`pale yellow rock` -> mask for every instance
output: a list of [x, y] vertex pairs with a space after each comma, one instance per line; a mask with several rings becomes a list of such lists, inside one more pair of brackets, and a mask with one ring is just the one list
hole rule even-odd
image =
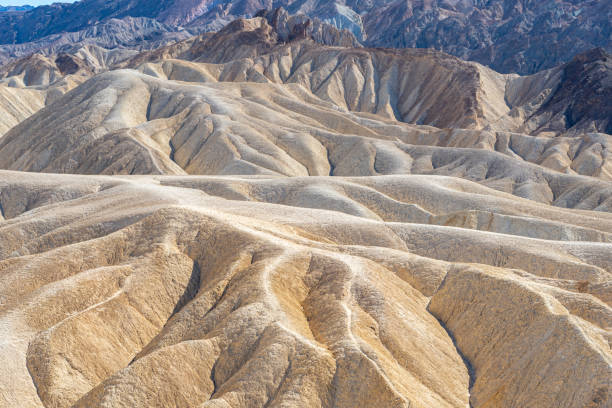
[[45, 96], [43, 92], [34, 90], [7, 87], [0, 84], [0, 137], [9, 130], [20, 122], [39, 110], [44, 106]]
[[[491, 407], [606, 406], [610, 404], [611, 342], [610, 276], [612, 272], [612, 215], [551, 207], [454, 178], [421, 176], [359, 178], [317, 177], [298, 178], [169, 176], [110, 177], [30, 174], [4, 171], [0, 173], [0, 204], [6, 219], [0, 222], [0, 325], [2, 329], [0, 406], [49, 407], [185, 407], [334, 406]], [[490, 211], [492, 222], [477, 221], [440, 227], [442, 217], [470, 208]], [[569, 240], [558, 232], [561, 224], [575, 235]], [[548, 239], [532, 239], [531, 224]], [[521, 229], [518, 217], [529, 217], [533, 222]]]
[[[474, 130], [443, 130], [385, 120], [380, 117], [339, 110], [337, 106], [318, 98], [300, 85], [288, 85], [245, 83], [186, 83], [155, 78], [132, 70], [119, 70], [97, 76], [15, 127], [0, 140], [0, 167], [13, 170], [97, 174], [249, 174], [296, 176], [364, 176], [398, 174], [435, 174], [465, 178], [514, 195], [553, 205], [606, 211], [612, 209], [612, 184], [609, 179], [606, 144], [610, 135], [596, 135], [583, 139], [559, 137], [550, 142], [541, 137]], [[552, 154], [565, 157], [562, 162], [549, 160]], [[571, 161], [566, 151], [579, 151]]]

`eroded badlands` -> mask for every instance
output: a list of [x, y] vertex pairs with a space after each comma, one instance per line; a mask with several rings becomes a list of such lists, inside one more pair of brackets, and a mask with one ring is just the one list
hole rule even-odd
[[[88, 407], [521, 407], [612, 407], [612, 166], [604, 107], [588, 105], [589, 96], [574, 94], [576, 84], [567, 72], [593, 72], [609, 62], [604, 54], [585, 54], [567, 65], [526, 77], [498, 74], [487, 68], [432, 51], [396, 51], [350, 48], [340, 33], [278, 19], [273, 24], [264, 17], [232, 23], [220, 31], [120, 60], [90, 46], [72, 55], [18, 61], [0, 73], [0, 299], [0, 407], [49, 408]], [[607, 82], [595, 74], [589, 86], [596, 91]]]

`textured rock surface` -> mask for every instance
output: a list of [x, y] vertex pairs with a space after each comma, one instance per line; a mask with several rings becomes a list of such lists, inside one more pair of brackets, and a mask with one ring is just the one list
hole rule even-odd
[[530, 74], [569, 61], [574, 55], [596, 47], [603, 47], [612, 52], [611, 30], [612, 10], [608, 1], [514, 0], [466, 1], [445, 0], [427, 1], [391, 1], [367, 14], [364, 20], [365, 30], [368, 34], [368, 43], [388, 47], [418, 47], [435, 48], [463, 58], [476, 61], [504, 73]]
[[[576, 128], [588, 129], [605, 133], [612, 134], [612, 88], [612, 56], [601, 49], [595, 49], [579, 55], [562, 67], [562, 80], [550, 98], [536, 113], [535, 118], [547, 117], [551, 116], [555, 119], [548, 122], [558, 122], [557, 129]], [[586, 117], [590, 123], [586, 126], [580, 124]]]
[[[216, 82], [214, 75], [226, 75], [221, 67], [169, 60], [158, 64], [143, 65], [142, 70], [150, 75], [131, 70], [119, 70], [97, 76], [48, 106], [9, 131], [0, 141], [0, 167], [12, 170], [99, 174], [247, 174], [363, 176], [390, 174], [438, 174], [466, 178], [505, 192], [558, 206], [606, 210], [612, 205], [609, 135], [593, 134], [583, 138], [530, 136], [499, 131], [469, 130], [443, 130], [385, 120], [383, 116], [351, 112], [318, 98], [299, 84]], [[227, 74], [246, 72], [239, 66]], [[180, 78], [198, 81], [189, 83], [175, 81]]]
[[2, 119], [0, 122], [0, 136], [19, 123], [30, 116], [44, 106], [44, 93], [36, 90], [29, 90], [0, 86], [0, 116]]
[[[143, 177], [87, 177], [0, 172], [0, 202], [5, 220], [0, 222], [0, 287], [1, 367], [0, 405], [31, 407], [149, 406], [153, 407], [280, 406], [455, 406], [606, 406], [610, 404], [610, 325], [612, 318], [610, 290], [612, 217], [608, 214], [560, 209], [520, 199], [456, 178], [421, 176], [353, 178]], [[490, 223], [455, 226], [462, 211], [487, 211]], [[570, 241], [560, 240], [559, 227], [573, 233]], [[527, 238], [534, 233], [550, 234], [548, 240]], [[523, 229], [513, 220], [530, 219]]]
[[[360, 48], [352, 35], [315, 20], [309, 20], [302, 16], [290, 16], [281, 8], [249, 20], [235, 20], [217, 33], [209, 33], [151, 51], [140, 53], [133, 49], [105, 49], [87, 42], [78, 42], [71, 47], [52, 47], [41, 53], [26, 57], [0, 68], [2, 84], [16, 87], [54, 85], [53, 99], [95, 73], [121, 67], [161, 71], [157, 68], [141, 67], [145, 63], [166, 60], [162, 74], [170, 79], [192, 82], [215, 81], [293, 83], [304, 86], [317, 96], [349, 110], [379, 114], [395, 120], [444, 128], [449, 127], [473, 128], [548, 136], [553, 135], [582, 136], [586, 133], [609, 133], [612, 108], [609, 103], [612, 98], [610, 55], [600, 48], [577, 56], [567, 64], [529, 76], [501, 75], [480, 65], [462, 61], [440, 52], [428, 50], [389, 50]], [[59, 66], [57, 62], [63, 60], [73, 67], [72, 71]], [[167, 59], [178, 59], [198, 63], [198, 65], [172, 62]]]
[[9, 130], [38, 111], [47, 104], [51, 103], [67, 92], [85, 81], [93, 75], [91, 67], [80, 58], [69, 54], [62, 54], [48, 58], [38, 54], [21, 59], [0, 68], [0, 137]]
[[[432, 50], [392, 50], [333, 47], [328, 45], [346, 45], [347, 41], [330, 31], [328, 35], [313, 35], [317, 41], [288, 36], [288, 28], [295, 25], [281, 12], [279, 18], [236, 20], [215, 34], [209, 34], [147, 53], [142, 53], [120, 66], [137, 68], [144, 62], [175, 58], [196, 62], [225, 64], [221, 67], [212, 67], [207, 75], [195, 73], [187, 77], [184, 67], [169, 76], [174, 79], [200, 82], [210, 77], [223, 81], [241, 81], [298, 83], [310, 89], [315, 95], [351, 110], [382, 114], [400, 121], [444, 127], [478, 127], [532, 134], [555, 134], [566, 133], [573, 135], [589, 132], [607, 132], [608, 119], [612, 114], [608, 101], [612, 99], [610, 55], [600, 49], [579, 55], [570, 63], [529, 76], [502, 75], [480, 65], [466, 62]], [[579, 77], [589, 82], [582, 86]]]

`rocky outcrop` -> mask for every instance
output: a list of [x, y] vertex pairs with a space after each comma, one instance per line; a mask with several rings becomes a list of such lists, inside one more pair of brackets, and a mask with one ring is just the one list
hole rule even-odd
[[[237, 20], [218, 32], [203, 35], [119, 62], [119, 66], [134, 68], [147, 75], [139, 77], [126, 73], [97, 78], [80, 92], [92, 96], [87, 89], [103, 94], [124, 81], [128, 88], [139, 88], [146, 98], [125, 103], [148, 113], [149, 117], [123, 120], [104, 126], [105, 131], [116, 131], [111, 140], [130, 140], [136, 135], [125, 131], [135, 124], [153, 120], [147, 98], [157, 99], [158, 88], [167, 89], [176, 98], [186, 92], [194, 98], [200, 92], [210, 94], [210, 82], [249, 82], [254, 85], [219, 87], [251, 92], [260, 88], [264, 95], [275, 95], [280, 91], [273, 84], [284, 86], [294, 96], [298, 85], [307, 92], [298, 92], [297, 100], [304, 103], [290, 107], [292, 111], [311, 112], [311, 104], [345, 112], [376, 115], [377, 120], [392, 120], [425, 126], [417, 130], [394, 130], [392, 134], [403, 134], [401, 142], [410, 144], [484, 149], [543, 166], [557, 172], [594, 176], [607, 180], [611, 178], [609, 154], [610, 137], [604, 133], [607, 129], [607, 115], [612, 109], [604, 103], [594, 102], [610, 93], [608, 77], [610, 69], [607, 54], [597, 51], [579, 56], [570, 64], [526, 77], [502, 75], [474, 63], [469, 63], [436, 51], [371, 49], [321, 44], [328, 40], [332, 44], [343, 41], [339, 31], [303, 21], [280, 10], [248, 20]], [[3, 84], [11, 87], [32, 88], [46, 93], [49, 104], [114, 61], [110, 55], [88, 47], [75, 53], [48, 57], [37, 55], [16, 61], [0, 70]], [[80, 105], [84, 96], [57, 106], [41, 117], [62, 117], [55, 109], [70, 107], [65, 113], [71, 117], [89, 117], [90, 105]], [[60, 160], [62, 168], [48, 167], [47, 158], [35, 165], [36, 170], [59, 171], [77, 171], [72, 160], [64, 161], [57, 156], [48, 160]], [[21, 150], [31, 148], [24, 138], [39, 137], [17, 129], [7, 142]], [[21, 161], [3, 165], [15, 169], [30, 168], [26, 161], [39, 161], [33, 151], [31, 156], [22, 156]], [[77, 132], [64, 128], [61, 133], [79, 139], [101, 123], [91, 128], [76, 126]], [[262, 167], [286, 174], [300, 174], [294, 169], [267, 164]], [[405, 172], [406, 165], [387, 165], [383, 172]], [[145, 161], [138, 171], [146, 173], [158, 167]], [[349, 130], [335, 124], [326, 126], [342, 135]], [[173, 81], [190, 82], [193, 86], [178, 90]], [[154, 172], [174, 171], [172, 163], [166, 163]], [[238, 104], [236, 112], [253, 111], [230, 96]], [[189, 172], [209, 171], [191, 168], [185, 162], [178, 165]], [[6, 144], [5, 164], [15, 151]], [[168, 139], [158, 143], [165, 158]], [[393, 161], [404, 162], [407, 149], [402, 147], [403, 152]], [[578, 76], [590, 82], [583, 87], [575, 83]], [[172, 105], [167, 105], [168, 114], [181, 116]], [[444, 131], [443, 128], [463, 128], [468, 131]], [[360, 125], [369, 129], [362, 135], [371, 135], [372, 125]], [[365, 123], [363, 119], [347, 119], [354, 123]], [[114, 91], [123, 98], [128, 95], [118, 89]], [[413, 134], [436, 135], [428, 139]], [[376, 137], [390, 138], [375, 130]], [[56, 151], [67, 139], [57, 142]], [[271, 86], [254, 86], [264, 82]], [[150, 82], [156, 76], [161, 82]], [[537, 199], [550, 200], [543, 195]], [[180, 119], [172, 127], [180, 125]]]
[[[94, 66], [88, 61], [77, 56], [69, 54], [54, 55], [47, 57], [37, 54], [32, 55], [15, 61], [0, 68], [0, 90], [7, 98], [0, 103], [0, 109], [7, 113], [3, 131], [0, 131], [0, 135], [37, 111], [45, 105], [51, 103], [70, 90], [89, 79], [94, 73]], [[18, 108], [19, 114], [14, 110], [18, 106], [22, 107]], [[24, 98], [18, 102], [14, 98]], [[32, 99], [35, 94], [36, 98]]]
[[359, 47], [360, 44], [358, 40], [350, 31], [343, 29], [337, 29], [334, 25], [325, 23], [316, 18], [310, 18], [302, 14], [294, 15], [290, 15], [284, 8], [278, 8], [274, 10], [261, 10], [254, 16], [265, 18], [278, 37], [278, 41], [287, 42], [303, 39], [310, 39], [319, 44], [328, 46]]
[[562, 79], [552, 95], [535, 114], [536, 117], [551, 117], [560, 124], [556, 128], [578, 128], [612, 134], [612, 78], [612, 56], [601, 49], [595, 49], [577, 56], [570, 62], [561, 67], [562, 73]]
[[[574, 99], [587, 97], [579, 86], [569, 85], [563, 66], [528, 76], [502, 75], [478, 64], [468, 63], [443, 53], [430, 50], [389, 50], [364, 48], [336, 47], [346, 43], [334, 35], [326, 46], [325, 36], [315, 35], [312, 29], [308, 39], [290, 34], [300, 19], [288, 19], [287, 14], [279, 10], [264, 19], [237, 20], [216, 33], [205, 35], [134, 57], [119, 66], [137, 68], [146, 62], [179, 59], [201, 63], [224, 64], [223, 67], [201, 66], [177, 63], [177, 73], [168, 78], [184, 80], [185, 70], [205, 71], [209, 74], [192, 72], [194, 82], [206, 76], [222, 81], [247, 81], [303, 84], [318, 96], [346, 109], [379, 114], [399, 121], [445, 127], [481, 128], [530, 134], [579, 136], [591, 132], [607, 132], [607, 121], [602, 117], [612, 112], [605, 102], [597, 104], [600, 108], [576, 110], [572, 120], [566, 120], [563, 113], [550, 112], [552, 104], [575, 105]], [[591, 85], [589, 93], [605, 99], [610, 92], [607, 78], [611, 71], [603, 51], [593, 51], [601, 56], [599, 64], [592, 63]], [[327, 29], [322, 32], [338, 33]]]
[[[137, 68], [147, 61], [156, 61], [169, 57], [216, 65], [212, 66], [185, 65], [177, 72], [177, 76], [170, 75], [169, 79], [178, 79], [186, 69], [210, 71], [218, 81], [238, 81], [296, 83], [304, 86], [316, 95], [346, 109], [373, 113], [402, 121], [439, 126], [477, 127], [489, 113], [479, 102], [478, 89], [480, 85], [478, 70], [470, 64], [441, 53], [419, 50], [379, 50], [324, 46], [310, 39], [295, 38], [287, 44], [277, 30], [262, 17], [248, 20], [237, 20], [213, 35], [205, 35], [189, 43], [173, 45], [149, 54], [145, 53], [120, 66]], [[193, 72], [194, 82], [208, 74]]]
[[427, 47], [442, 50], [465, 59], [474, 60], [503, 73], [531, 74], [569, 61], [574, 55], [596, 47], [605, 47], [612, 51], [608, 35], [610, 24], [610, 8], [603, 2], [577, 1], [520, 1], [497, 0], [484, 2], [435, 0], [431, 2], [421, 1], [398, 1], [382, 5], [365, 16], [365, 28], [368, 35], [368, 44], [396, 47]]
[[61, 54], [50, 58], [37, 54], [33, 54], [32, 56], [18, 60], [0, 68], [0, 78], [4, 84], [13, 87], [43, 87], [51, 85], [59, 81], [66, 79], [67, 76], [80, 76], [87, 79], [93, 75], [93, 71], [84, 60], [74, 55], [66, 54]]

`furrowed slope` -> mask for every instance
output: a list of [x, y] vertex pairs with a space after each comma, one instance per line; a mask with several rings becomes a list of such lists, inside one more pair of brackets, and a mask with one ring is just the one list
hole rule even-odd
[[[592, 132], [609, 133], [608, 120], [612, 113], [608, 101], [612, 96], [610, 55], [600, 48], [578, 55], [569, 63], [529, 76], [503, 75], [481, 65], [467, 62], [434, 50], [403, 50], [355, 48], [337, 38], [339, 34], [326, 41], [314, 32], [303, 33], [295, 19], [279, 9], [254, 19], [234, 21], [218, 32], [137, 56], [121, 66], [135, 68], [148, 61], [153, 62], [172, 58], [215, 65], [198, 69], [208, 71], [209, 75], [198, 75], [196, 67], [191, 77], [180, 76], [187, 69], [182, 65], [175, 78], [180, 80], [199, 81], [212, 77], [222, 81], [246, 81], [302, 84], [318, 96], [350, 110], [377, 114], [400, 121], [436, 126], [490, 129], [532, 134], [580, 136]], [[172, 75], [171, 67], [163, 71]]]
[[26, 118], [30, 116], [44, 106], [44, 96], [43, 92], [5, 87], [0, 85], [0, 115], [3, 119], [0, 122], [0, 137], [10, 129]]
[[131, 16], [141, 19], [155, 19], [170, 26], [188, 26], [191, 30], [215, 31], [236, 18], [253, 16], [263, 9], [284, 7], [292, 13], [299, 13], [349, 31], [369, 46], [403, 48], [435, 48], [463, 58], [477, 61], [505, 73], [531, 74], [569, 61], [574, 55], [596, 47], [604, 47], [611, 51], [610, 35], [610, 5], [604, 1], [573, 0], [511, 1], [506, 0], [472, 1], [440, 0], [423, 1], [383, 0], [356, 1], [302, 0], [238, 0], [226, 1], [196, 0], [163, 0], [152, 4], [144, 0], [84, 0], [73, 4], [60, 3], [39, 7], [24, 12], [0, 13], [0, 44], [19, 44], [69, 31], [80, 31], [95, 22], [106, 23]]
[[387, 121], [379, 117], [348, 112], [318, 98], [297, 84], [284, 85], [249, 83], [188, 83], [159, 79], [136, 71], [120, 70], [96, 76], [14, 128], [0, 140], [0, 167], [11, 170], [99, 174], [273, 174], [289, 176], [323, 175], [358, 176], [393, 174], [437, 174], [467, 178], [497, 189], [542, 202], [577, 208], [608, 210], [611, 204], [610, 163], [607, 153], [609, 136], [605, 135], [583, 139], [573, 138], [550, 139], [505, 133], [473, 130], [442, 130]]
[[[607, 150], [609, 144], [600, 133], [609, 133], [609, 120], [612, 110], [607, 102], [612, 94], [610, 56], [601, 49], [580, 55], [568, 64], [530, 76], [502, 75], [480, 65], [466, 62], [436, 51], [366, 49], [357, 47], [353, 37], [328, 25], [299, 16], [289, 16], [282, 8], [253, 19], [233, 21], [217, 33], [210, 33], [149, 52], [144, 52], [130, 58], [136, 51], [127, 49], [109, 51], [95, 46], [75, 47], [59, 55], [35, 55], [15, 62], [0, 70], [3, 83], [13, 87], [42, 87], [53, 84], [53, 97], [73, 87], [92, 73], [119, 67], [133, 68], [164, 79], [193, 82], [248, 82], [286, 84], [299, 84], [318, 97], [346, 110], [375, 114], [387, 119], [442, 128], [463, 128], [527, 134], [546, 138], [560, 136], [591, 140], [597, 137], [601, 146], [594, 149]], [[580, 150], [554, 140], [549, 143], [569, 152], [555, 157], [565, 162]]]
[[[0, 200], [6, 219], [0, 222], [0, 268], [2, 272], [0, 320], [6, 340], [0, 346], [5, 374], [0, 384], [4, 406], [18, 399], [23, 407], [148, 406], [262, 406], [267, 405], [424, 407], [435, 406], [513, 406], [513, 400], [529, 406], [609, 404], [610, 352], [610, 243], [605, 243], [612, 231], [610, 215], [559, 209], [524, 201], [466, 181], [438, 177], [310, 178], [295, 179], [230, 177], [94, 177], [3, 172]], [[527, 215], [542, 233], [554, 231], [557, 217], [574, 223], [572, 241], [534, 239], [500, 229], [511, 212], [516, 219]], [[458, 227], [441, 222], [447, 211], [479, 208], [492, 210], [493, 223]], [[540, 381], [524, 381], [538, 371]]]
[[23, 58], [35, 53], [47, 56], [49, 55], [66, 53], [73, 54], [75, 48], [96, 47], [103, 48], [108, 52], [125, 53], [127, 58], [143, 50], [153, 49], [169, 43], [189, 38], [193, 34], [186, 30], [162, 24], [154, 20], [146, 18], [135, 18], [127, 17], [122, 19], [111, 19], [104, 22], [95, 21], [95, 23], [77, 31], [56, 33], [24, 43], [0, 45], [0, 66], [9, 63], [16, 59]]

